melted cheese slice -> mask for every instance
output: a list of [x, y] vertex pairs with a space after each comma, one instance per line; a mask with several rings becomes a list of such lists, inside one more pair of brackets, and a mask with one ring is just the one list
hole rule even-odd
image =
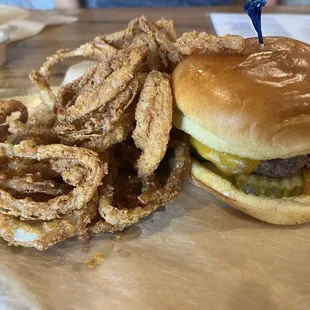
[[211, 162], [221, 171], [225, 174], [229, 176], [236, 174], [251, 174], [257, 167], [262, 161], [252, 159], [242, 158], [231, 154], [218, 152], [212, 149], [201, 143], [192, 137], [190, 137], [190, 142], [191, 144], [203, 158]]

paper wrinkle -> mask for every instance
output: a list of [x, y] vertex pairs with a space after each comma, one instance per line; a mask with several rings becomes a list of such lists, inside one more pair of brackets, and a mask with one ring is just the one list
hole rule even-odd
[[75, 22], [78, 20], [78, 17], [69, 16], [65, 16], [60, 14], [41, 11], [37, 12], [4, 5], [0, 5], [0, 29], [8, 32], [11, 43], [18, 40], [29, 38], [38, 34], [48, 25], [52, 25], [67, 24]]
[[29, 15], [29, 11], [26, 10], [19, 7], [4, 5], [0, 5], [0, 26], [9, 22], [15, 20], [27, 17]]
[[[2, 261], [0, 268], [0, 305], [1, 309], [5, 310], [26, 309], [32, 309], [34, 310], [41, 309], [41, 306], [37, 303], [35, 294], [34, 296], [31, 291], [26, 287], [26, 283], [23, 283], [19, 281], [20, 278], [18, 274], [17, 275], [11, 272], [10, 265]], [[18, 295], [15, 293], [18, 292]]]

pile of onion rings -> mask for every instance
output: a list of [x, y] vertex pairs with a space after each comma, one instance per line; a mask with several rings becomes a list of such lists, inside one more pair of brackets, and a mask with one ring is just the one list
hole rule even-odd
[[[244, 45], [243, 38], [236, 36], [218, 37], [204, 33], [191, 32], [183, 34], [178, 40], [172, 21], [163, 19], [150, 23], [143, 16], [130, 22], [127, 28], [118, 32], [97, 37], [74, 50], [61, 50], [49, 57], [39, 70], [30, 72], [30, 80], [39, 88], [44, 114], [49, 113], [48, 122], [31, 116], [25, 105], [17, 100], [0, 101], [0, 236], [11, 245], [19, 245], [44, 250], [61, 241], [76, 236], [85, 241], [94, 235], [122, 230], [155, 211], [158, 207], [171, 203], [180, 193], [184, 182], [188, 176], [190, 167], [189, 145], [182, 133], [172, 130], [173, 99], [170, 82], [170, 76], [176, 64], [188, 55], [197, 52], [237, 51], [242, 52]], [[68, 57], [83, 56], [97, 61], [86, 74], [53, 92], [49, 82], [54, 66]]]

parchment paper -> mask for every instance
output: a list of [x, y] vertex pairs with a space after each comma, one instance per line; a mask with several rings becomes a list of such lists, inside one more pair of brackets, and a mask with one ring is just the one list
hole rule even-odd
[[[87, 247], [75, 239], [58, 244], [45, 252], [17, 247], [8, 247], [6, 243], [0, 240], [0, 309], [117, 309], [130, 309], [141, 310], [156, 309], [265, 310], [310, 310], [310, 224], [293, 227], [278, 227], [260, 222], [226, 206], [205, 192], [187, 183], [181, 195], [174, 204], [161, 209], [134, 226], [117, 235], [109, 234], [99, 237], [93, 238]], [[105, 257], [103, 263], [91, 269], [85, 267], [85, 263], [94, 257], [97, 253], [104, 253]], [[41, 104], [34, 96], [22, 101], [26, 104], [30, 101]], [[78, 76], [76, 65], [73, 71], [74, 78]], [[70, 75], [64, 81], [70, 80]]]
[[10, 42], [27, 38], [31, 37], [39, 33], [48, 25], [66, 24], [75, 22], [79, 19], [77, 17], [65, 16], [60, 14], [56, 14], [46, 13], [43, 11], [37, 12], [34, 10], [27, 10], [17, 7], [4, 5], [0, 5], [0, 29], [5, 31], [9, 34]]
[[[57, 245], [45, 252], [22, 248], [8, 247], [4, 242], [0, 242], [0, 301], [1, 309], [218, 309], [230, 309], [234, 310], [247, 309], [309, 309], [310, 302], [309, 225], [290, 228], [272, 226], [252, 219], [223, 205], [206, 193], [187, 183], [182, 194], [175, 204], [162, 209], [138, 224], [118, 234], [120, 240], [111, 234], [94, 238], [88, 247], [74, 239]], [[86, 268], [84, 264], [98, 252], [105, 253], [105, 261], [93, 269]]]

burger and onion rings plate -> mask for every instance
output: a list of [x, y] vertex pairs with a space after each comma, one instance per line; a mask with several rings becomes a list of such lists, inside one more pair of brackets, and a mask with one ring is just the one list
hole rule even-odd
[[[307, 100], [307, 54], [310, 48], [301, 42], [271, 38], [266, 40], [266, 50], [259, 56], [265, 66], [250, 59], [257, 57], [253, 40], [246, 41], [238, 36], [217, 37], [204, 33], [190, 32], [176, 39], [172, 21], [161, 20], [152, 23], [142, 17], [130, 22], [126, 30], [98, 37], [73, 51], [60, 51], [48, 59], [42, 67], [29, 76], [40, 91], [26, 96], [19, 91], [1, 94], [1, 122], [2, 142], [0, 146], [2, 169], [0, 177], [0, 235], [5, 241], [0, 241], [0, 304], [3, 309], [108, 309], [244, 309], [307, 309], [309, 305], [310, 271], [308, 264], [309, 244], [308, 205], [307, 164], [307, 146], [303, 137], [293, 135], [286, 139], [299, 139], [299, 146], [286, 150], [279, 144], [286, 141], [281, 135], [271, 145], [258, 140], [252, 145], [225, 141], [229, 135], [224, 118], [216, 113], [230, 113], [226, 121], [247, 111], [246, 105], [228, 110], [223, 108], [230, 96], [241, 102], [242, 90], [233, 79], [248, 67], [248, 81], [252, 79], [267, 87], [282, 87], [288, 81], [283, 75], [290, 75], [288, 90], [293, 94], [299, 115], [282, 106], [281, 111], [294, 130], [306, 130], [309, 125], [309, 105], [298, 103], [299, 96]], [[55, 63], [74, 56], [84, 56], [97, 61], [87, 70], [77, 68], [60, 88], [52, 88], [48, 82]], [[206, 67], [201, 59], [191, 58], [197, 52], [223, 56]], [[219, 77], [224, 66], [230, 83], [236, 85], [238, 91], [225, 88], [225, 77]], [[205, 86], [210, 80], [209, 74], [218, 77], [217, 89]], [[252, 138], [261, 132], [258, 124], [252, 128]], [[267, 105], [266, 101], [255, 98], [250, 104]], [[218, 109], [205, 108], [221, 98]], [[273, 74], [260, 74], [274, 63]], [[203, 124], [205, 114], [212, 116], [213, 122]], [[262, 113], [270, 122], [278, 118]], [[200, 89], [190, 92], [203, 79]], [[281, 80], [265, 82], [276, 75]], [[223, 127], [213, 128], [216, 119]], [[173, 105], [182, 111], [172, 113]], [[197, 159], [190, 161], [190, 150]], [[190, 103], [189, 95], [198, 104]], [[207, 137], [213, 142], [206, 146]], [[300, 84], [294, 89], [297, 77]], [[250, 181], [252, 187], [243, 184]]]

